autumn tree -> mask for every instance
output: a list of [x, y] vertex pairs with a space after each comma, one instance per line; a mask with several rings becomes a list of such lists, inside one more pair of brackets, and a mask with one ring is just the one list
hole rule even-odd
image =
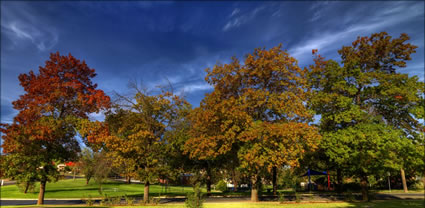
[[[408, 161], [402, 149], [415, 150], [415, 146], [423, 146], [423, 141], [414, 136], [422, 128], [418, 120], [423, 114], [423, 83], [418, 81], [417, 77], [410, 77], [405, 74], [398, 73], [397, 70], [406, 66], [406, 61], [411, 59], [410, 54], [415, 52], [416, 46], [406, 43], [408, 36], [403, 34], [398, 38], [392, 39], [386, 32], [373, 34], [369, 37], [360, 37], [350, 46], [343, 47], [339, 52], [342, 60], [342, 65], [332, 60], [327, 60], [315, 53], [315, 64], [311, 66], [309, 77], [314, 94], [309, 102], [314, 110], [321, 115], [320, 128], [324, 137], [321, 144], [321, 150], [328, 158], [333, 167], [337, 167], [338, 179], [342, 181], [341, 172], [347, 169], [347, 174], [360, 178], [363, 191], [363, 199], [367, 201], [367, 175], [378, 174], [382, 170], [390, 170], [396, 168], [403, 170], [403, 164]], [[353, 160], [357, 156], [364, 156], [365, 161]], [[383, 146], [384, 142], [395, 146]], [[388, 154], [388, 151], [396, 152], [396, 155]], [[356, 171], [350, 170], [354, 167]]]
[[201, 184], [205, 184], [207, 188], [207, 195], [211, 195], [211, 187], [218, 178], [221, 165], [215, 161], [199, 160], [190, 157], [185, 150], [185, 143], [190, 137], [191, 122], [189, 117], [192, 111], [192, 106], [189, 104], [180, 105], [176, 110], [176, 117], [169, 125], [169, 129], [165, 132], [164, 138], [167, 143], [166, 147], [167, 149], [167, 161], [174, 171], [174, 180], [177, 176], [181, 176], [182, 173], [192, 173], [193, 175], [190, 182], [195, 186]]
[[148, 203], [149, 197], [149, 185], [154, 182], [164, 170], [170, 170], [169, 165], [166, 161], [166, 143], [164, 136], [168, 126], [176, 116], [177, 108], [185, 103], [185, 101], [169, 92], [165, 91], [156, 95], [151, 95], [145, 90], [140, 89], [137, 85], [132, 85], [135, 91], [134, 95], [129, 97], [118, 95], [120, 104], [114, 110], [107, 114], [106, 122], [112, 135], [105, 140], [106, 148], [110, 151], [116, 152], [121, 157], [135, 160], [136, 166], [137, 177], [144, 182], [144, 201]]
[[2, 147], [5, 154], [12, 155], [16, 155], [18, 162], [11, 164], [14, 166], [18, 165], [25, 158], [30, 158], [36, 168], [32, 168], [24, 171], [35, 172], [37, 176], [35, 180], [40, 181], [40, 190], [37, 204], [43, 204], [46, 182], [57, 180], [58, 171], [51, 161], [71, 161], [76, 159], [76, 154], [79, 150], [78, 141], [74, 138], [79, 120], [87, 119], [89, 114], [108, 108], [109, 104], [109, 97], [105, 95], [102, 90], [96, 89], [97, 85], [92, 83], [91, 79], [96, 76], [95, 70], [88, 67], [86, 63], [77, 59], [71, 55], [65, 56], [56, 53], [50, 55], [50, 59], [46, 63], [44, 67], [39, 67], [39, 73], [37, 74], [31, 71], [27, 74], [23, 74], [19, 75], [20, 85], [24, 88], [25, 94], [21, 95], [19, 99], [13, 102], [13, 108], [20, 112], [15, 116], [12, 124], [2, 124], [3, 142]]
[[117, 173], [124, 177], [127, 184], [131, 184], [131, 180], [137, 177], [136, 166], [136, 161], [132, 158], [125, 158], [121, 156], [118, 152], [116, 152], [110, 151], [112, 152], [107, 152], [109, 159], [110, 157], [111, 164], [113, 168], [113, 172]]
[[186, 144], [187, 149], [192, 157], [200, 159], [210, 159], [234, 152], [240, 160], [240, 167], [251, 176], [252, 187], [251, 194], [251, 201], [258, 201], [258, 189], [261, 184], [261, 176], [266, 172], [272, 172], [273, 168], [285, 165], [297, 166], [299, 159], [303, 157], [304, 152], [314, 150], [320, 137], [316, 128], [308, 124], [312, 121], [312, 114], [307, 108], [306, 103], [309, 93], [306, 87], [306, 71], [298, 67], [296, 60], [278, 46], [269, 50], [261, 49], [255, 49], [253, 53], [247, 55], [244, 64], [240, 64], [239, 60], [235, 58], [228, 64], [218, 64], [212, 69], [207, 69], [207, 82], [214, 86], [214, 91], [205, 97], [198, 110], [195, 109], [192, 123], [193, 128], [191, 137]]

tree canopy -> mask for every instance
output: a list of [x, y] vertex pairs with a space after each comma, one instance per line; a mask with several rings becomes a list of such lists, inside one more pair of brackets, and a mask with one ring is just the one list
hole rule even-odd
[[76, 154], [79, 150], [79, 146], [75, 136], [79, 121], [87, 119], [89, 114], [102, 110], [106, 110], [109, 106], [110, 99], [102, 90], [96, 89], [97, 85], [92, 83], [91, 79], [96, 76], [95, 70], [88, 67], [86, 63], [77, 59], [71, 55], [66, 56], [62, 56], [58, 53], [50, 54], [50, 58], [46, 63], [44, 67], [39, 67], [39, 73], [37, 74], [31, 71], [27, 74], [23, 74], [19, 75], [20, 85], [24, 88], [25, 94], [21, 95], [19, 99], [13, 102], [13, 107], [20, 112], [15, 116], [12, 124], [2, 124], [3, 142], [2, 147], [4, 152], [19, 161], [27, 160], [24, 158], [32, 158], [31, 161], [34, 167], [23, 171], [37, 173], [36, 180], [41, 182], [38, 204], [43, 204], [44, 200], [44, 191], [46, 182], [54, 180], [57, 173], [56, 167], [51, 163], [54, 161], [67, 161], [76, 159]]
[[285, 164], [296, 165], [305, 151], [314, 150], [320, 137], [317, 129], [309, 124], [312, 120], [312, 112], [305, 106], [310, 93], [306, 90], [306, 70], [298, 67], [296, 60], [278, 46], [269, 50], [261, 49], [255, 49], [253, 53], [247, 55], [243, 65], [235, 58], [228, 64], [218, 64], [212, 69], [207, 69], [206, 81], [214, 86], [214, 91], [206, 95], [205, 99], [201, 102], [201, 106], [193, 111], [192, 121], [193, 127], [191, 133], [192, 137], [186, 142], [186, 148], [192, 157], [203, 159], [213, 158], [230, 153], [237, 154], [242, 168], [251, 175], [253, 185], [252, 196], [253, 202], [258, 200], [257, 188], [261, 182], [260, 177], [263, 172]]

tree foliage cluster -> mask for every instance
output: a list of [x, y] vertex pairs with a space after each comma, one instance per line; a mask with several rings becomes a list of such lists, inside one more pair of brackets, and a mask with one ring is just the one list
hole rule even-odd
[[[46, 182], [57, 180], [57, 170], [52, 162], [75, 161], [80, 150], [75, 136], [79, 135], [92, 151], [84, 150], [80, 155], [80, 164], [88, 182], [93, 176], [100, 185], [106, 177], [104, 167], [113, 167], [131, 183], [131, 178], [141, 179], [145, 184], [144, 201], [149, 201], [149, 184], [160, 182], [179, 181], [183, 173], [192, 173], [193, 184], [205, 183], [209, 194], [213, 183], [230, 178], [236, 189], [243, 180], [251, 185], [251, 201], [258, 201], [262, 183], [272, 182], [275, 195], [277, 188], [277, 173], [284, 169], [283, 179], [288, 187], [297, 182], [291, 177], [308, 168], [332, 170], [336, 172], [338, 184], [341, 185], [344, 177], [358, 178], [363, 188], [363, 198], [367, 200], [368, 177], [385, 176], [387, 172], [401, 171], [401, 176], [405, 173], [420, 175], [424, 173], [424, 127], [418, 120], [424, 118], [424, 84], [416, 77], [400, 72], [417, 47], [410, 44], [406, 33], [395, 39], [384, 32], [366, 37], [360, 37], [349, 46], [344, 46], [339, 52], [342, 61], [328, 60], [318, 54], [317, 50], [313, 49], [313, 65], [303, 68], [299, 67], [298, 61], [279, 45], [268, 50], [260, 47], [242, 61], [234, 57], [226, 64], [217, 63], [213, 68], [208, 68], [205, 80], [214, 87], [213, 91], [206, 94], [199, 107], [193, 108], [184, 98], [173, 93], [172, 87], [162, 87], [159, 92], [147, 91], [134, 82], [130, 86], [133, 91], [130, 95], [117, 94], [114, 102], [90, 80], [96, 75], [94, 70], [72, 56], [53, 54], [37, 74], [32, 72], [20, 75], [19, 79], [26, 93], [13, 103], [15, 109], [19, 111], [12, 124], [2, 124], [3, 151], [7, 154], [2, 164], [8, 167], [4, 175], [11, 176], [21, 182], [41, 182], [39, 204], [43, 203]], [[105, 115], [105, 121], [91, 121], [87, 115], [102, 111]], [[318, 116], [319, 122], [313, 119]]]

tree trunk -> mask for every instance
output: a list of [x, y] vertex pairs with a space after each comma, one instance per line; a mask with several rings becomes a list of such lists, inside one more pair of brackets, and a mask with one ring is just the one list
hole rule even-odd
[[43, 205], [44, 203], [44, 198], [46, 183], [48, 181], [44, 180], [40, 182], [40, 190], [38, 198], [37, 205]]
[[91, 178], [92, 177], [86, 177], [86, 185], [88, 185]]
[[209, 164], [207, 164], [207, 170], [206, 168], [207, 177], [206, 181], [207, 191], [207, 196], [211, 196], [211, 190], [212, 180], [211, 171], [209, 167]]
[[76, 175], [76, 168], [74, 166], [74, 170], [73, 173], [74, 171], [73, 177], [74, 182], [75, 181]]
[[259, 188], [261, 183], [261, 179], [260, 176], [255, 176], [252, 178], [251, 195], [251, 202], [258, 202], [259, 200]]
[[407, 183], [406, 182], [405, 173], [404, 169], [401, 169], [401, 176], [402, 182], [404, 193], [408, 193]]
[[343, 189], [343, 180], [342, 173], [341, 169], [337, 169], [337, 185], [338, 183], [337, 189], [336, 189], [338, 193], [342, 193]]
[[360, 186], [361, 184], [362, 192], [362, 197], [363, 201], [367, 201], [369, 200], [368, 195], [368, 181], [367, 176], [362, 176], [361, 179]]
[[212, 178], [208, 177], [206, 182], [207, 190], [207, 196], [210, 196], [211, 194], [211, 186], [212, 184], [211, 179]]
[[[424, 186], [424, 191], [425, 189], [425, 177], [424, 177], [422, 177], [422, 181]], [[424, 176], [425, 176], [425, 172], [424, 171]]]
[[272, 169], [272, 177], [273, 191], [273, 195], [277, 195], [277, 169], [278, 168], [274, 167]]
[[127, 184], [131, 184], [131, 176], [127, 176]]
[[30, 182], [26, 182], [26, 185], [24, 193], [25, 195], [27, 193], [30, 185]]
[[238, 188], [238, 181], [235, 179], [233, 179], [234, 191], [235, 192], [237, 192]]
[[143, 199], [145, 203], [148, 203], [149, 201], [149, 185], [150, 185], [149, 181], [146, 181], [144, 185], [144, 197]]
[[234, 188], [233, 189], [234, 192], [236, 192], [238, 187], [236, 186], [238, 186], [238, 182], [236, 178], [236, 175], [235, 170], [232, 170], [231, 173], [232, 180]]

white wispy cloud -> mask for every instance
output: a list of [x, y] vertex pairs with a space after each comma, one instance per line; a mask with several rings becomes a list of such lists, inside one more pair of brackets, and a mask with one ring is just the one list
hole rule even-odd
[[[300, 42], [300, 44], [296, 45], [289, 50], [290, 54], [300, 60], [307, 58], [311, 58], [311, 53], [312, 49], [318, 49], [321, 53], [335, 49], [342, 46], [340, 43], [345, 43], [350, 40], [351, 41], [360, 35], [369, 35], [371, 32], [378, 31], [389, 26], [398, 24], [424, 15], [424, 10], [416, 5], [410, 4], [401, 4], [397, 3], [397, 8], [387, 10], [384, 8], [368, 18], [358, 22], [353, 23], [342, 30], [337, 31], [333, 30], [324, 31], [322, 30], [313, 34], [312, 36], [307, 39]], [[358, 14], [350, 14], [354, 16]], [[411, 12], [404, 12], [409, 11]]]
[[222, 29], [223, 31], [227, 31], [233, 28], [239, 27], [240, 26], [248, 22], [253, 19], [262, 11], [267, 7], [262, 6], [256, 8], [250, 12], [242, 14], [240, 11], [240, 9], [236, 8], [235, 11], [234, 9], [230, 15], [231, 19], [228, 21], [227, 22]]
[[181, 88], [180, 92], [187, 93], [191, 93], [197, 91], [209, 90], [213, 89], [213, 86], [212, 86], [207, 83], [192, 83], [194, 84], [189, 84], [183, 85], [185, 86]]
[[232, 17], [239, 13], [240, 11], [240, 9], [239, 8], [235, 8], [232, 12], [230, 16], [231, 17]]
[[49, 50], [54, 47], [57, 43], [59, 38], [58, 34], [55, 29], [49, 26], [35, 14], [33, 14], [31, 9], [21, 2], [20, 6], [14, 5], [10, 2], [5, 3], [3, 2], [1, 6], [2, 8], [1, 33], [7, 37], [12, 41], [14, 46], [18, 47], [29, 43], [33, 44], [38, 50], [43, 51]]
[[425, 66], [424, 62], [417, 62], [415, 63], [407, 63], [407, 66], [404, 68], [400, 70], [403, 71], [407, 71], [410, 76], [415, 75], [413, 76], [418, 76], [419, 80], [420, 81], [424, 82], [424, 74], [425, 74], [424, 70]]
[[105, 119], [105, 114], [104, 112], [100, 112], [98, 113], [90, 113], [89, 115], [89, 119], [93, 121], [104, 121]]

